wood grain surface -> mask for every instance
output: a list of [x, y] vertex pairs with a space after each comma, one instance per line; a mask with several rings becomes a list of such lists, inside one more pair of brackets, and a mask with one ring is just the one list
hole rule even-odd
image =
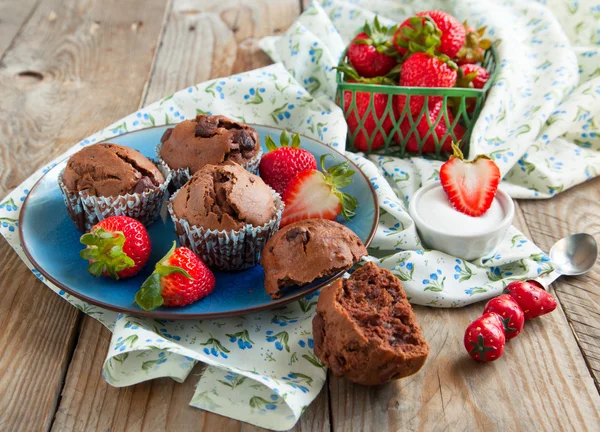
[[[0, 197], [12, 189], [41, 165], [84, 137], [131, 112], [177, 90], [205, 80], [267, 65], [271, 61], [256, 47], [259, 37], [283, 32], [309, 4], [309, 0], [131, 0], [123, 1], [63, 0], [0, 0], [0, 127]], [[421, 373], [378, 389], [361, 387], [333, 377], [295, 427], [295, 431], [498, 430], [597, 430], [600, 423], [598, 381], [600, 374], [600, 296], [597, 289], [600, 269], [598, 264], [586, 277], [562, 278], [552, 286], [561, 306], [557, 312], [527, 323], [523, 335], [508, 344], [502, 361], [481, 365], [470, 360], [461, 344], [465, 326], [482, 311], [482, 303], [458, 311], [415, 307], [418, 318], [431, 345], [431, 355]], [[199, 363], [183, 385], [165, 378], [125, 388], [110, 387], [100, 375], [110, 340], [110, 332], [93, 319], [83, 315], [42, 285], [26, 268], [2, 238], [0, 242], [0, 326], [0, 430], [110, 431], [254, 431], [258, 428], [188, 406], [203, 367]], [[600, 178], [546, 201], [522, 201], [517, 207], [515, 225], [547, 251], [559, 237], [583, 230], [600, 238]]]

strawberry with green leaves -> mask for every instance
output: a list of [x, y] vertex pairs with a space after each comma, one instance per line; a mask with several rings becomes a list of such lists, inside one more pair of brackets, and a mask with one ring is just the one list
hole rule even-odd
[[449, 201], [455, 209], [470, 216], [477, 217], [483, 215], [491, 206], [500, 182], [501, 174], [497, 165], [485, 155], [478, 155], [473, 161], [466, 161], [457, 145], [453, 143], [454, 154], [440, 167], [440, 181]]
[[353, 66], [360, 76], [367, 78], [381, 76], [386, 76], [398, 62], [396, 58], [396, 53], [391, 44], [390, 39], [398, 27], [396, 26], [389, 28], [381, 25], [377, 17], [375, 17], [373, 24], [365, 23], [363, 31], [356, 36], [349, 45], [347, 54], [349, 62]]
[[320, 163], [323, 172], [312, 169], [306, 170], [298, 174], [296, 178], [290, 182], [283, 196], [285, 207], [281, 222], [281, 227], [300, 220], [318, 218], [333, 220], [340, 214], [347, 220], [351, 219], [358, 204], [356, 199], [350, 195], [340, 190], [353, 182], [352, 176], [354, 172], [346, 161], [326, 169], [325, 160], [330, 154], [321, 156]]
[[174, 241], [170, 251], [156, 264], [154, 271], [143, 284], [135, 296], [135, 304], [139, 305], [144, 311], [151, 311], [161, 306], [170, 307], [178, 307], [187, 305], [195, 302], [211, 293], [215, 285], [215, 276], [202, 260], [189, 249], [185, 247], [177, 247]]
[[551, 312], [555, 310], [557, 306], [557, 301], [553, 296], [544, 290], [542, 285], [536, 281], [531, 280], [529, 281], [518, 281], [512, 282], [505, 287], [504, 292], [510, 295], [523, 311], [525, 319], [529, 320]]
[[467, 24], [466, 20], [463, 25], [465, 30], [465, 42], [456, 55], [458, 65], [481, 63], [484, 58], [485, 51], [491, 47], [491, 41], [487, 39], [483, 38], [485, 31], [485, 27], [475, 29]]
[[266, 146], [269, 151], [262, 157], [259, 168], [260, 176], [263, 180], [268, 185], [281, 195], [285, 192], [288, 184], [298, 173], [307, 169], [317, 169], [316, 161], [313, 155], [307, 150], [300, 148], [300, 136], [297, 134], [292, 135], [291, 141], [288, 133], [285, 129], [280, 136], [280, 146], [278, 146], [269, 135], [266, 138]]
[[484, 309], [484, 314], [491, 312], [498, 314], [501, 318], [506, 339], [512, 339], [519, 335], [523, 328], [525, 319], [524, 312], [511, 296], [507, 294], [503, 294], [490, 300], [486, 305]]
[[464, 46], [466, 36], [464, 26], [453, 16], [445, 12], [438, 10], [431, 10], [418, 13], [404, 21], [399, 27], [394, 37], [394, 44], [397, 50], [402, 56], [409, 52], [420, 52], [433, 50], [450, 58], [454, 58], [459, 51]]
[[465, 348], [471, 357], [476, 360], [482, 362], [491, 362], [496, 360], [503, 355], [506, 340], [501, 317], [497, 313], [490, 312], [483, 315], [475, 320], [467, 327], [464, 337], [464, 344]]
[[88, 269], [89, 273], [96, 277], [103, 275], [108, 276], [116, 280], [133, 276], [139, 272], [149, 259], [151, 251], [151, 242], [145, 227], [141, 222], [126, 216], [111, 216], [98, 223], [87, 233], [81, 236], [80, 242], [87, 247], [80, 252], [81, 257], [89, 261]]

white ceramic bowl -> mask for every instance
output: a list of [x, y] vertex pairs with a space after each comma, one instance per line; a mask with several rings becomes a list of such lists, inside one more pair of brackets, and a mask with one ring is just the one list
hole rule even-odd
[[416, 192], [409, 205], [409, 212], [415, 223], [423, 244], [428, 248], [438, 250], [463, 259], [469, 261], [484, 257], [492, 256], [496, 251], [511, 224], [514, 217], [514, 203], [510, 196], [501, 190], [497, 191], [496, 197], [504, 213], [504, 217], [500, 223], [483, 233], [470, 234], [446, 232], [424, 221], [417, 211], [419, 199], [430, 189], [441, 187], [440, 183], [434, 183], [421, 188]]

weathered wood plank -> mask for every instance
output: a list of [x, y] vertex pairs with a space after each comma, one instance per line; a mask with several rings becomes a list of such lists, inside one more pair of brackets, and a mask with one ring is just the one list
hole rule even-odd
[[[35, 7], [35, 2], [24, 0], [17, 2], [1, 2], [0, 7], [1, 44], [6, 48], [0, 66], [0, 197], [12, 189], [29, 175], [42, 163], [57, 155], [82, 138], [137, 108], [151, 63], [164, 13], [164, 4], [159, 0], [130, 2], [128, 8], [121, 8], [118, 0], [101, 2], [48, 0]], [[0, 255], [4, 264], [0, 272], [0, 323], [3, 327], [0, 340], [0, 430], [48, 430], [54, 416], [66, 370], [72, 354], [80, 320], [78, 311], [45, 287], [26, 268], [3, 238], [0, 242]], [[141, 20], [145, 24], [134, 32], [131, 25]], [[20, 27], [18, 20], [26, 23]]]
[[39, 3], [39, 0], [24, 0], [19, 2], [8, 0], [2, 0], [0, 3], [0, 60], [4, 53], [11, 45], [18, 32], [28, 20]]
[[[256, 40], [262, 36], [283, 31], [291, 24], [299, 12], [298, 0], [252, 2], [248, 1], [204, 2], [183, 0], [174, 2], [169, 15], [146, 94], [142, 101], [144, 105], [180, 89], [214, 77], [223, 76], [267, 65], [271, 61], [256, 47]], [[110, 339], [110, 333], [91, 318], [85, 316], [83, 327], [68, 374], [61, 404], [57, 413], [54, 430], [163, 430], [217, 430], [248, 431], [263, 430], [234, 420], [188, 406], [203, 366], [198, 365], [183, 385], [168, 379], [160, 379], [121, 389], [110, 388], [100, 374]], [[293, 430], [316, 431], [329, 430], [328, 392], [326, 387]]]
[[[531, 232], [532, 239], [543, 249], [548, 251], [556, 241], [563, 237], [576, 232], [587, 232], [600, 241], [600, 179], [597, 178], [558, 195], [550, 200], [537, 201], [529, 200], [520, 202], [523, 213]], [[561, 277], [552, 285], [577, 338], [578, 343], [596, 382], [596, 386], [600, 389], [600, 292], [597, 288], [600, 284], [600, 264], [597, 262], [593, 269], [585, 275], [576, 277]]]

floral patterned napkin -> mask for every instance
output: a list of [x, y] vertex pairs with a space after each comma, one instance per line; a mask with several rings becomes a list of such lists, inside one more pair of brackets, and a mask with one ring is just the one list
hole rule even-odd
[[[208, 364], [190, 404], [197, 407], [271, 429], [282, 430], [291, 428], [325, 383], [325, 369], [314, 355], [311, 325], [318, 293], [270, 312], [220, 320], [188, 321], [152, 320], [117, 314], [79, 301], [45, 280], [24, 256], [17, 231], [20, 206], [34, 183], [60, 160], [82, 147], [125, 132], [179, 121], [203, 113], [225, 114], [245, 122], [273, 125], [307, 134], [343, 152], [346, 130], [342, 113], [331, 100], [335, 90], [333, 70], [346, 41], [372, 12], [354, 3], [326, 1], [323, 5], [313, 4], [283, 37], [263, 40], [263, 47], [281, 64], [203, 83], [182, 90], [132, 114], [79, 143], [56, 160], [39, 170], [0, 202], [0, 231], [30, 268], [49, 287], [85, 313], [99, 320], [115, 333], [102, 371], [109, 384], [122, 387], [162, 376], [184, 381], [197, 361]], [[473, 139], [476, 151], [493, 155], [510, 181], [502, 185], [514, 196], [548, 196], [585, 179], [581, 170], [567, 169], [575, 162], [595, 176], [598, 121], [591, 120], [598, 112], [598, 78], [592, 78], [596, 50], [572, 48], [555, 18], [543, 7], [531, 2], [509, 2], [464, 0], [453, 2], [456, 14], [478, 25], [488, 24], [489, 35], [505, 39], [500, 46], [501, 74], [491, 93]], [[442, 307], [461, 306], [497, 295], [509, 280], [541, 276], [547, 283], [555, 277], [547, 256], [513, 227], [495, 257], [470, 263], [442, 253], [422, 249], [414, 224], [406, 212], [407, 201], [421, 183], [436, 181], [439, 164], [415, 158], [408, 160], [380, 157], [366, 158], [348, 154], [369, 177], [378, 195], [382, 217], [368, 257], [401, 277], [412, 303]], [[600, 11], [578, 6], [572, 15], [561, 12], [562, 26], [574, 42], [598, 41], [598, 33], [588, 31], [589, 16]], [[435, 4], [423, 2], [409, 7], [395, 2], [377, 2], [381, 14], [398, 21], [417, 8], [424, 9]], [[571, 63], [579, 60], [580, 86]], [[520, 49], [502, 48], [518, 42]], [[577, 119], [571, 117], [574, 102]]]

